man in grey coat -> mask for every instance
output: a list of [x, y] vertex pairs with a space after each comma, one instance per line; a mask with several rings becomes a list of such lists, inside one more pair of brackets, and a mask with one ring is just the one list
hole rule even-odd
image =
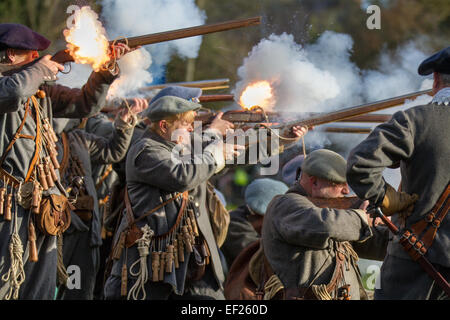
[[356, 263], [358, 256], [355, 250], [369, 258], [379, 260], [383, 258], [387, 241], [387, 230], [374, 231], [369, 225], [369, 221], [365, 209], [367, 202], [362, 203], [358, 209], [336, 209], [325, 206], [318, 207], [313, 199], [322, 198], [331, 200], [345, 196], [350, 192], [345, 178], [346, 164], [345, 159], [333, 151], [321, 149], [310, 153], [302, 163], [301, 178], [283, 195], [276, 196], [269, 205], [265, 214], [262, 232], [262, 247], [268, 264], [281, 283], [278, 288], [284, 287], [282, 298], [287, 299], [317, 299], [321, 300], [340, 299], [367, 299], [360, 277], [360, 273]]
[[[368, 199], [373, 206], [379, 206], [386, 215], [392, 215], [392, 221], [402, 230], [414, 228], [415, 224], [425, 219], [449, 183], [450, 177], [450, 111], [450, 46], [425, 60], [419, 67], [419, 74], [424, 75], [434, 74], [433, 93], [434, 97], [431, 103], [395, 113], [390, 121], [380, 125], [362, 142], [354, 148], [349, 157], [347, 177], [350, 185], [361, 199]], [[417, 262], [413, 261], [399, 242], [399, 236], [394, 236], [389, 243], [387, 255], [381, 269], [381, 287], [376, 288], [375, 299], [438, 299], [446, 297], [444, 292], [420, 266]], [[426, 247], [425, 257], [430, 261], [446, 280], [450, 280], [450, 219], [448, 215], [442, 221], [431, 246]], [[383, 180], [382, 173], [385, 168], [394, 165], [400, 165], [401, 175], [401, 192], [396, 191]]]
[[[51, 42], [24, 26], [16, 24], [0, 24], [0, 149], [3, 156], [0, 170], [3, 184], [9, 194], [15, 193], [20, 183], [29, 182], [33, 176], [32, 164], [42, 160], [37, 152], [37, 141], [42, 131], [36, 130], [46, 122], [51, 126], [53, 117], [80, 118], [94, 114], [102, 108], [110, 85], [120, 73], [117, 67], [112, 71], [93, 72], [83, 89], [75, 89], [53, 84], [56, 79], [56, 74], [64, 69], [62, 65], [52, 61], [49, 55], [39, 58], [39, 51], [46, 49]], [[23, 208], [21, 204], [15, 204], [13, 208], [12, 220], [8, 221], [0, 216], [0, 274], [2, 278], [0, 285], [0, 298], [5, 299], [53, 299], [55, 294], [57, 257], [56, 252], [56, 237], [44, 235], [37, 230], [36, 241], [38, 256], [38, 262], [28, 261], [29, 250], [28, 246], [30, 211]], [[115, 48], [118, 59], [130, 50], [127, 46], [119, 45]], [[61, 194], [57, 184], [48, 190], [43, 195]], [[12, 204], [18, 198], [15, 194]], [[15, 250], [10, 254], [10, 246]], [[23, 251], [23, 255], [13, 253]]]
[[[124, 158], [128, 149], [136, 122], [136, 117], [124, 109], [124, 112], [117, 116], [114, 125], [113, 137], [107, 138], [91, 134], [82, 129], [76, 129], [80, 123], [80, 119], [55, 119], [55, 131], [59, 137], [64, 134], [64, 138], [59, 140], [59, 150], [64, 150], [59, 156], [61, 167], [62, 183], [69, 190], [69, 194], [75, 210], [71, 211], [71, 225], [63, 235], [63, 260], [65, 268], [73, 268], [79, 274], [72, 274], [76, 280], [66, 286], [66, 283], [59, 287], [58, 297], [64, 300], [79, 299], [86, 300], [92, 300], [96, 278], [100, 263], [99, 249], [102, 243], [101, 232], [102, 215], [100, 211], [92, 170], [92, 165], [116, 163]], [[75, 181], [78, 177], [83, 180]], [[69, 154], [65, 155], [68, 150]]]
[[[196, 110], [200, 108], [199, 104], [175, 96], [163, 96], [151, 104], [147, 116], [151, 122], [141, 139], [131, 146], [127, 156], [126, 170], [127, 188], [133, 219], [145, 218], [135, 224], [140, 228], [146, 226], [150, 228], [153, 235], [148, 240], [148, 258], [140, 260], [141, 251], [137, 249], [137, 244], [130, 246], [125, 245], [113, 265], [111, 274], [105, 285], [105, 299], [119, 299], [121, 295], [131, 299], [176, 299], [180, 296], [199, 299], [224, 299], [222, 286], [224, 277], [216, 243], [206, 207], [206, 184], [211, 176], [221, 171], [225, 165], [225, 159], [233, 157], [237, 152], [218, 139], [208, 142], [200, 154], [192, 153], [186, 158], [178, 158], [176, 153], [185, 151], [185, 143], [191, 139], [192, 125]], [[191, 228], [197, 226], [199, 235], [194, 242], [201, 241], [206, 251], [189, 253], [189, 244], [184, 241], [185, 249], [176, 250], [179, 264], [171, 264], [167, 271], [159, 269], [159, 253], [166, 251], [178, 238], [180, 228], [185, 228], [187, 219]], [[195, 258], [200, 258], [206, 264], [203, 275], [187, 279], [189, 266], [196, 270], [196, 262], [203, 263]], [[222, 135], [232, 125], [220, 118], [211, 124], [210, 130], [218, 130]], [[115, 247], [120, 241], [120, 235], [130, 223], [130, 218], [125, 211], [115, 241]], [[178, 194], [188, 191], [187, 206], [195, 216], [186, 217], [181, 209], [184, 202]], [[125, 280], [126, 290], [120, 290]], [[126, 279], [123, 275], [126, 267]], [[148, 273], [148, 278], [144, 277], [144, 273]], [[204, 260], [209, 259], [208, 265]], [[135, 263], [141, 261], [139, 265]]]

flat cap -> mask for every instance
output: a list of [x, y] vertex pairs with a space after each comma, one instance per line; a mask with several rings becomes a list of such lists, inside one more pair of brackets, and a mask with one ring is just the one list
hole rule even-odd
[[324, 149], [320, 149], [312, 152], [305, 159], [302, 164], [301, 170], [312, 176], [320, 178], [337, 183], [346, 183], [346, 160], [342, 156], [337, 153], [330, 150]]
[[[150, 106], [156, 101], [162, 97], [167, 96], [173, 96], [181, 98], [190, 101], [194, 98], [199, 98], [202, 94], [202, 89], [198, 88], [193, 88], [177, 86], [169, 86], [161, 90], [150, 100], [149, 105]], [[147, 117], [152, 107], [149, 107], [140, 113], [141, 117]]]
[[46, 38], [38, 33], [23, 25], [19, 24], [0, 24], [0, 50], [3, 50], [7, 48], [42, 51], [48, 48], [51, 42], [51, 41]]
[[185, 112], [198, 110], [202, 105], [177, 97], [173, 96], [164, 96], [153, 102], [149, 107], [149, 111], [145, 116], [153, 122], [162, 120], [177, 114], [183, 113]]
[[450, 47], [448, 47], [434, 54], [425, 60], [421, 63], [418, 69], [418, 73], [424, 76], [429, 75], [434, 72], [442, 73], [446, 74], [450, 74]]
[[273, 198], [278, 195], [283, 194], [288, 190], [288, 186], [282, 182], [273, 179], [267, 178], [263, 178], [255, 180], [248, 185], [245, 192], [245, 201], [248, 207], [254, 212], [261, 215], [264, 215], [266, 211], [268, 205]]

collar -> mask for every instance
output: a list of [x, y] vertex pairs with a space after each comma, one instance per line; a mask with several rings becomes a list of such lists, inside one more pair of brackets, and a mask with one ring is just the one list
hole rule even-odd
[[169, 141], [163, 138], [152, 130], [153, 129], [148, 128], [142, 137], [144, 137], [149, 138], [158, 142], [171, 148], [175, 147], [176, 145], [176, 143], [171, 141]]
[[432, 103], [439, 105], [444, 105], [448, 106], [450, 103], [450, 87], [448, 87], [441, 89], [433, 98]]
[[308, 196], [307, 193], [303, 187], [296, 181], [289, 189], [286, 193], [296, 193], [306, 197]]

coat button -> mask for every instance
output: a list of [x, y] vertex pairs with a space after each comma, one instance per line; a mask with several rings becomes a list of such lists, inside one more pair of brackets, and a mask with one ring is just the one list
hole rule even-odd
[[199, 203], [197, 202], [195, 202], [195, 206], [198, 207], [199, 207]]

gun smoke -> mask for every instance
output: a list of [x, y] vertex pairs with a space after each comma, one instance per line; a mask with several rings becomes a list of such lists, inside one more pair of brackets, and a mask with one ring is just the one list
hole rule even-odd
[[[353, 40], [349, 35], [326, 31], [318, 39], [315, 43], [303, 46], [294, 42], [294, 36], [285, 33], [278, 35], [273, 34], [256, 45], [244, 60], [238, 71], [239, 81], [233, 91], [238, 98], [248, 85], [256, 81], [267, 81], [271, 83], [275, 100], [273, 110], [281, 112], [328, 112], [431, 88], [432, 80], [417, 75], [417, 67], [428, 55], [419, 50], [413, 41], [408, 43], [393, 53], [386, 51], [379, 56], [379, 66], [377, 70], [361, 70], [351, 59]], [[307, 149], [331, 148], [347, 157], [350, 150], [367, 136], [362, 134], [329, 134], [321, 131], [319, 126], [305, 137]], [[391, 114], [397, 110], [427, 103], [432, 99], [428, 96], [421, 96], [413, 101], [409, 101], [403, 106], [384, 110], [380, 112]], [[394, 186], [399, 183], [397, 170], [389, 170], [386, 174]], [[348, 123], [344, 126], [355, 126], [355, 124]]]
[[[194, 0], [154, 0], [150, 1], [142, 0], [127, 1], [123, 0], [101, 0], [102, 10], [100, 15], [110, 40], [116, 40], [122, 38], [183, 28], [204, 24], [206, 19], [206, 14], [197, 7]], [[119, 63], [121, 71], [121, 77], [115, 81], [109, 93], [109, 98], [124, 97], [132, 95], [136, 96], [136, 90], [150, 84], [155, 80], [164, 78], [165, 68], [173, 55], [177, 55], [183, 58], [193, 58], [197, 57], [202, 40], [201, 36], [154, 44], [140, 49], [124, 57]], [[75, 87], [81, 87], [87, 80], [93, 69], [85, 65], [72, 64], [72, 70], [69, 74], [60, 76], [58, 83]]]

